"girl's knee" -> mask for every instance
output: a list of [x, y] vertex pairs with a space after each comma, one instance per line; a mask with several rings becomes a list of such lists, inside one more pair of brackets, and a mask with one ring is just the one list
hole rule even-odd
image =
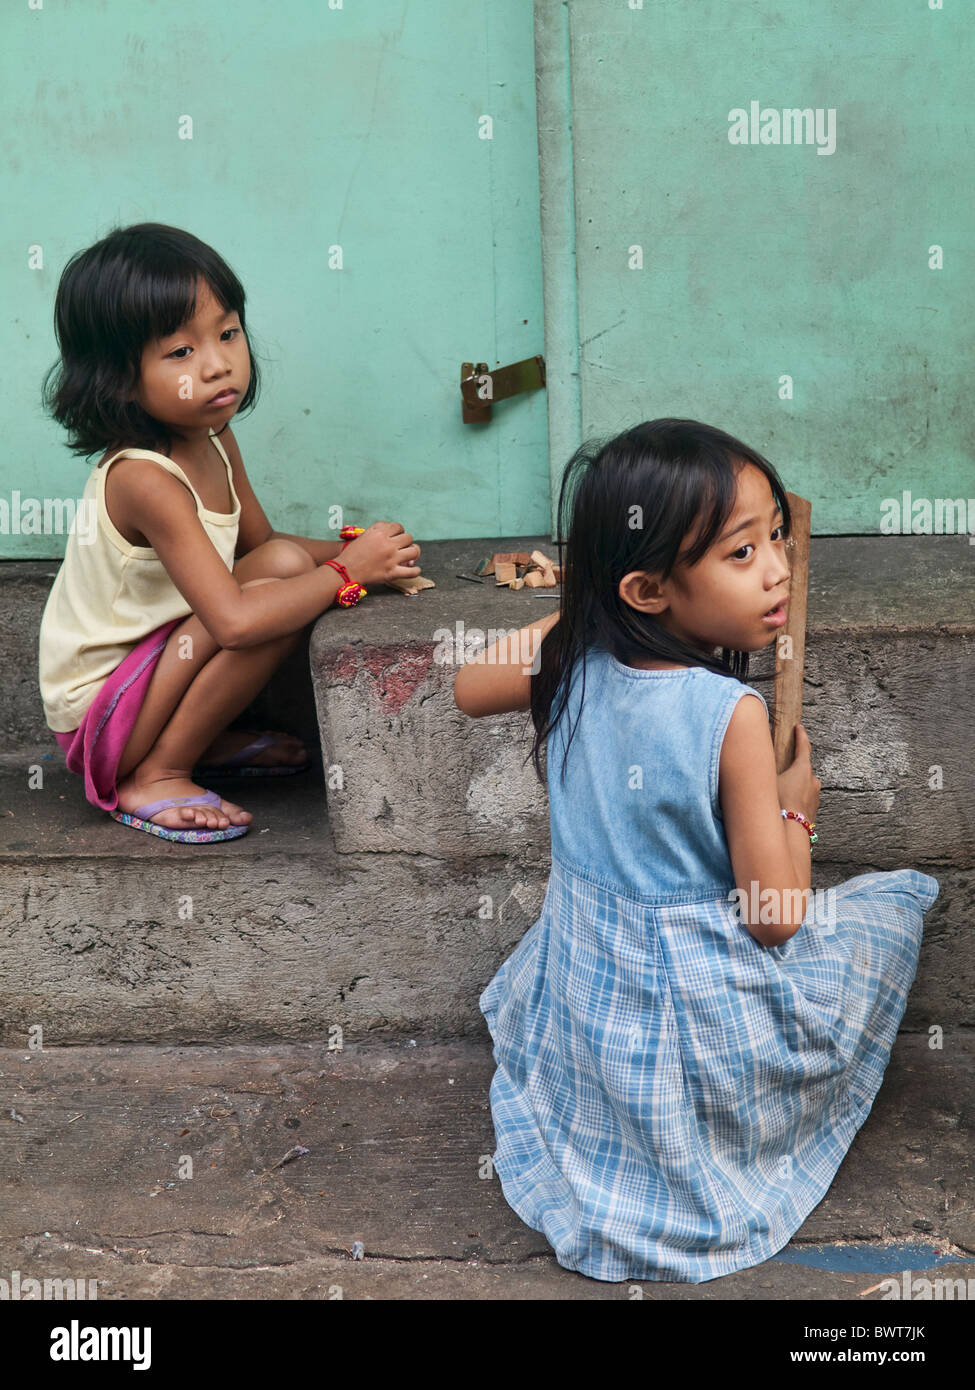
[[308, 572], [315, 567], [315, 561], [303, 547], [285, 538], [274, 538], [251, 550], [234, 565], [234, 574], [252, 576], [248, 583], [260, 578], [284, 579]]

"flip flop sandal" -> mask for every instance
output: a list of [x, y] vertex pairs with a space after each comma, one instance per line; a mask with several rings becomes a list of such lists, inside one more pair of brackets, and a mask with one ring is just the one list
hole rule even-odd
[[233, 826], [223, 829], [188, 828], [183, 831], [154, 824], [147, 818], [166, 809], [181, 806], [221, 806], [221, 797], [211, 790], [202, 795], [180, 798], [164, 799], [141, 806], [133, 813], [124, 813], [113, 809], [109, 813], [112, 818], [122, 824], [154, 835], [169, 840], [187, 843], [204, 843], [227, 840], [247, 834], [250, 825]]
[[305, 772], [311, 765], [310, 759], [299, 765], [286, 764], [274, 765], [246, 765], [248, 760], [277, 741], [276, 736], [270, 732], [262, 734], [246, 747], [217, 764], [202, 765], [193, 769], [193, 776], [202, 778], [256, 776], [279, 776]]

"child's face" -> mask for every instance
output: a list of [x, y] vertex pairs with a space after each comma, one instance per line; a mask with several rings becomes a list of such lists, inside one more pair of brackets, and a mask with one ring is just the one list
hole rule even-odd
[[[619, 594], [633, 607], [653, 614], [661, 625], [686, 642], [709, 651], [715, 648], [754, 652], [772, 644], [782, 626], [763, 621], [763, 614], [788, 595], [790, 573], [779, 512], [765, 473], [749, 462], [739, 472], [736, 505], [719, 538], [691, 570], [679, 565], [665, 581], [635, 571], [622, 579]], [[682, 542], [681, 556], [691, 547], [693, 533]]]
[[[209, 428], [219, 429], [234, 415], [250, 382], [250, 362], [247, 341], [236, 311], [225, 311], [203, 279], [197, 282], [196, 312], [192, 319], [167, 338], [149, 341], [142, 352], [140, 381], [133, 396], [148, 414], [188, 435], [206, 438]], [[229, 388], [237, 394], [226, 404], [210, 404], [214, 395]]]

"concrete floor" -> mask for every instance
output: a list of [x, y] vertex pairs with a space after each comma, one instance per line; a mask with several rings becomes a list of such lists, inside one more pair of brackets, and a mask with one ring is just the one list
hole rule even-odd
[[[957, 1079], [946, 1078], [944, 1094], [910, 1081], [927, 1038], [901, 1034], [878, 1099], [826, 1195], [783, 1253], [840, 1266], [825, 1270], [779, 1258], [708, 1283], [603, 1283], [560, 1267], [544, 1237], [523, 1224], [506, 1204], [498, 1179], [478, 1176], [494, 1144], [487, 1089], [494, 1069], [488, 1042], [372, 1039], [329, 1052], [327, 1045], [72, 1047], [39, 1052], [9, 1048], [0, 1054], [0, 1276], [96, 1279], [99, 1300], [347, 1299], [759, 1301], [884, 1301], [884, 1291], [883, 1252], [897, 1242], [956, 1258], [947, 1264], [910, 1266], [913, 1278], [975, 1279], [975, 1189], [969, 1126], [975, 1039], [959, 1035], [953, 1042]], [[946, 1120], [949, 1096], [964, 1119]], [[871, 1273], [861, 1242], [878, 1257]], [[856, 1243], [855, 1267], [841, 1266]], [[281, 1163], [297, 1145], [308, 1151]]]

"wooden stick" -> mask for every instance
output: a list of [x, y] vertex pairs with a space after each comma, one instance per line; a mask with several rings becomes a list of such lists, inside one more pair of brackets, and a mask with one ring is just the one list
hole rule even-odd
[[811, 505], [809, 501], [791, 492], [787, 492], [792, 521], [790, 556], [791, 573], [787, 621], [777, 636], [773, 702], [773, 743], [775, 755], [776, 772], [781, 773], [790, 765], [795, 755], [795, 726], [802, 721], [803, 679], [810, 537]]

